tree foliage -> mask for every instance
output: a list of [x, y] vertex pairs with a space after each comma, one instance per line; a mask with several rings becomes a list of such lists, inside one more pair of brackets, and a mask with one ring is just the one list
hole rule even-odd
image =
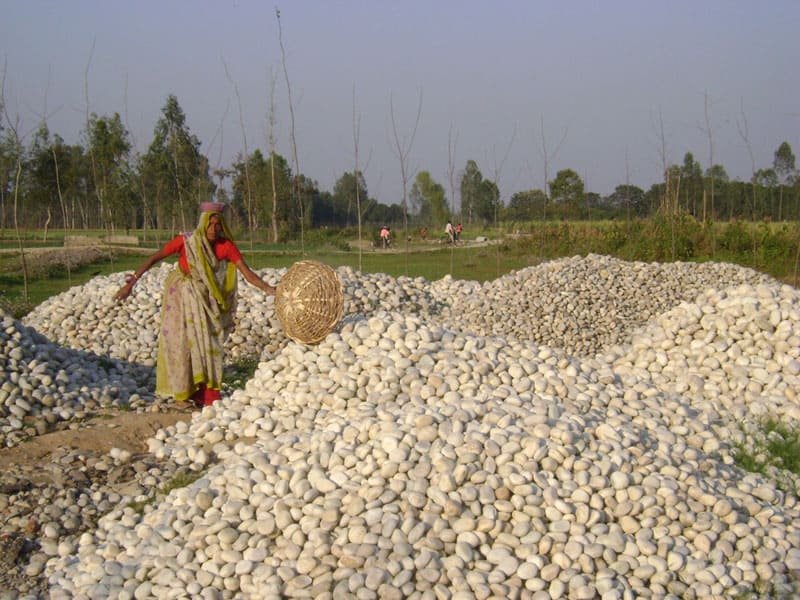
[[102, 117], [92, 114], [89, 121], [88, 146], [91, 168], [93, 192], [97, 199], [100, 210], [101, 224], [112, 227], [136, 221], [133, 211], [130, 171], [128, 160], [131, 147], [128, 137], [128, 133], [119, 116], [116, 112], [112, 117]]
[[[242, 228], [250, 222], [247, 215], [248, 207], [247, 197], [250, 193], [253, 205], [253, 233], [268, 241], [274, 241], [271, 226], [273, 207], [277, 209], [278, 228], [284, 230], [291, 229], [289, 222], [292, 218], [291, 201], [291, 171], [287, 160], [275, 152], [270, 159], [266, 159], [260, 149], [256, 149], [250, 155], [245, 166], [245, 160], [240, 156], [233, 166], [231, 203], [236, 224]], [[273, 188], [273, 172], [275, 180]]]
[[357, 206], [356, 200], [357, 194], [362, 204], [362, 211], [364, 210], [363, 205], [368, 199], [367, 185], [363, 174], [359, 170], [355, 175], [352, 171], [347, 171], [335, 182], [333, 193], [333, 218], [334, 222], [343, 224], [346, 228], [358, 223]]
[[617, 186], [612, 194], [608, 198], [608, 205], [613, 208], [618, 209], [624, 214], [629, 217], [642, 217], [647, 215], [647, 206], [645, 202], [645, 192], [638, 186], [627, 184]]
[[547, 202], [547, 195], [540, 189], [518, 192], [511, 196], [505, 215], [507, 220], [520, 221], [540, 219], [544, 213]]
[[553, 204], [560, 204], [565, 207], [569, 216], [577, 217], [584, 195], [584, 184], [578, 173], [571, 169], [564, 169], [557, 172], [555, 179], [549, 182]]
[[212, 196], [214, 185], [210, 177], [208, 160], [200, 151], [200, 141], [190, 130], [186, 122], [186, 117], [175, 96], [169, 95], [154, 130], [154, 138], [142, 160], [142, 167], [148, 187], [148, 196], [153, 200], [159, 228], [167, 227], [174, 229], [176, 220], [182, 229], [188, 229], [193, 223], [197, 205]]
[[444, 187], [433, 179], [428, 171], [420, 171], [416, 177], [410, 193], [410, 201], [412, 209], [412, 213], [415, 217], [418, 224], [422, 226], [437, 226], [446, 222], [450, 217], [450, 212], [447, 206], [446, 194]]
[[485, 179], [474, 160], [468, 160], [462, 174], [460, 183], [461, 205], [461, 216], [468, 224], [478, 221], [485, 223], [494, 222], [499, 215], [499, 211], [502, 207], [499, 190], [496, 182]]
[[797, 175], [796, 164], [796, 159], [788, 142], [784, 141], [775, 152], [773, 162], [773, 168], [781, 185], [791, 185], [794, 181]]
[[[404, 203], [389, 205], [369, 196], [365, 174], [348, 170], [337, 179], [331, 191], [320, 190], [317, 182], [302, 173], [293, 173], [286, 158], [275, 151], [271, 140], [269, 153], [258, 148], [235, 158], [230, 166], [218, 166], [213, 173], [219, 185], [212, 183], [208, 158], [202, 153], [200, 140], [190, 131], [187, 117], [174, 94], [167, 96], [144, 154], [133, 151], [130, 136], [118, 114], [88, 116], [80, 143], [70, 144], [43, 124], [20, 140], [20, 126], [4, 113], [0, 119], [0, 236], [12, 227], [81, 229], [156, 228], [175, 231], [194, 227], [198, 203], [215, 196], [231, 203], [234, 227], [251, 230], [253, 239], [275, 242], [297, 236], [303, 227], [353, 227], [358, 221], [356, 196], [361, 206], [361, 222], [368, 226], [402, 228], [407, 222], [408, 199], [404, 191]], [[550, 199], [543, 190], [512, 191], [505, 206], [497, 182], [484, 178], [475, 160], [467, 160], [459, 178], [460, 214], [451, 214], [443, 187], [424, 169], [419, 170], [409, 195], [413, 216], [419, 226], [436, 227], [450, 218], [471, 224], [550, 219], [646, 218], [652, 216], [689, 218], [706, 223], [722, 220], [800, 220], [800, 180], [792, 147], [784, 140], [775, 151], [770, 164], [753, 165], [752, 177], [733, 181], [722, 164], [704, 165], [688, 150], [679, 164], [665, 164], [665, 179], [644, 189], [630, 184], [618, 185], [607, 197], [587, 188], [575, 170], [566, 167], [547, 183]], [[405, 154], [400, 155], [405, 170]]]
[[480, 202], [481, 188], [483, 177], [475, 161], [470, 159], [467, 162], [461, 176], [460, 185], [461, 210], [462, 218], [470, 225], [477, 216], [477, 208]]

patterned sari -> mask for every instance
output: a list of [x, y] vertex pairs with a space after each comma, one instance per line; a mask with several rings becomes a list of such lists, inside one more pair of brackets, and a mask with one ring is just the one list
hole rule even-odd
[[[195, 231], [185, 235], [184, 245], [190, 272], [186, 274], [178, 267], [167, 276], [164, 289], [158, 352], [156, 392], [163, 396], [171, 396], [177, 401], [187, 400], [202, 386], [216, 390], [221, 388], [223, 369], [223, 344], [232, 329], [236, 306], [237, 277], [235, 264], [217, 258], [206, 236], [209, 219], [214, 213], [201, 213], [200, 223]], [[223, 221], [223, 230], [226, 239], [232, 240], [229, 232]]]

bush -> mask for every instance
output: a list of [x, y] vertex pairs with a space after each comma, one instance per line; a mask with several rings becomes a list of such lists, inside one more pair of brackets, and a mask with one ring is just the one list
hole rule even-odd
[[735, 255], [740, 255], [752, 251], [753, 241], [746, 224], [740, 221], [732, 221], [724, 228], [722, 233], [718, 239], [720, 249], [725, 250]]
[[760, 246], [760, 256], [763, 262], [767, 264], [774, 263], [784, 263], [793, 260], [796, 249], [796, 243], [786, 225], [781, 226], [780, 229], [773, 230], [766, 224], [762, 224], [760, 234], [761, 241]]
[[685, 214], [671, 216], [659, 216], [651, 220], [649, 234], [645, 231], [645, 236], [651, 238], [651, 255], [647, 260], [664, 262], [689, 260], [695, 256], [695, 240], [699, 237], [701, 230], [700, 224], [692, 217]]
[[225, 385], [233, 389], [243, 389], [248, 381], [252, 378], [258, 366], [260, 360], [258, 355], [249, 355], [240, 357], [233, 362], [225, 367], [224, 371]]
[[795, 477], [800, 475], [800, 432], [795, 425], [789, 425], [769, 416], [753, 427], [742, 427], [743, 441], [734, 445], [734, 461], [744, 470], [761, 474], [773, 480], [778, 488], [785, 492], [797, 495], [798, 491]]
[[34, 309], [34, 305], [32, 302], [19, 298], [11, 299], [0, 293], [0, 310], [10, 315], [16, 319], [21, 319]]
[[645, 260], [649, 253], [644, 246], [649, 245], [646, 228], [647, 222], [639, 220], [624, 222], [613, 222], [603, 232], [602, 240], [603, 246], [601, 252], [618, 256], [627, 260]]

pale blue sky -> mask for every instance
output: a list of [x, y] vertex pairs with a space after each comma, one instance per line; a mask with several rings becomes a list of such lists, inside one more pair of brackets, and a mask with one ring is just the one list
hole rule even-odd
[[289, 109], [274, 8], [279, 7], [294, 107], [300, 171], [329, 191], [344, 171], [354, 169], [354, 111], [360, 119], [359, 155], [370, 193], [386, 204], [401, 200], [401, 176], [391, 134], [390, 97], [401, 138], [410, 137], [421, 92], [422, 118], [407, 160], [411, 171], [426, 170], [448, 190], [448, 136], [455, 142], [454, 163], [458, 172], [473, 158], [486, 178], [497, 178], [504, 202], [516, 191], [544, 187], [542, 121], [549, 159], [549, 179], [563, 167], [577, 170], [589, 189], [605, 195], [627, 180], [646, 189], [661, 178], [661, 118], [668, 161], [679, 164], [688, 150], [707, 168], [710, 155], [703, 100], [708, 95], [715, 163], [723, 163], [732, 178], [750, 178], [751, 157], [738, 129], [745, 123], [757, 168], [771, 166], [774, 152], [785, 139], [800, 153], [800, 80], [798, 76], [800, 1], [786, 0], [544, 2], [540, 1], [305, 1], [285, 2], [185, 0], [2, 0], [0, 56], [5, 65], [5, 100], [22, 133], [34, 131], [47, 106], [48, 125], [69, 142], [77, 142], [88, 110], [102, 115], [121, 114], [139, 151], [145, 151], [168, 94], [175, 94], [213, 166], [228, 166], [245, 145], [234, 84], [239, 89], [248, 150], [266, 147], [271, 76], [275, 76], [277, 150], [291, 161]]

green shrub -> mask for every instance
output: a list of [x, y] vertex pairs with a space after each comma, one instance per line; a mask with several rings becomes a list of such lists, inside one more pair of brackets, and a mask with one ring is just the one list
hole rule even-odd
[[747, 252], [751, 252], [753, 247], [753, 240], [746, 224], [740, 221], [732, 221], [724, 227], [722, 233], [717, 240], [720, 249], [725, 250], [735, 255], [740, 255]]
[[762, 225], [761, 232], [760, 253], [760, 257], [764, 264], [777, 263], [786, 263], [793, 260], [796, 250], [796, 243], [791, 233], [785, 224], [778, 229], [773, 229]]
[[252, 378], [259, 363], [259, 357], [256, 355], [250, 355], [241, 357], [225, 367], [224, 377], [226, 386], [235, 389], [243, 389], [248, 380]]
[[658, 216], [651, 220], [649, 224], [649, 237], [647, 230], [643, 233], [651, 239], [651, 254], [647, 260], [664, 262], [689, 260], [695, 257], [695, 242], [701, 230], [701, 226], [691, 215], [681, 214], [680, 215]]
[[775, 485], [781, 490], [798, 495], [798, 491], [793, 476], [800, 476], [800, 430], [795, 426], [789, 426], [774, 418], [770, 417], [761, 421], [755, 429], [741, 428], [746, 437], [743, 442], [735, 445], [733, 454], [736, 464], [747, 471], [761, 474], [775, 481]]
[[180, 472], [180, 471], [175, 474], [171, 480], [163, 485], [159, 490], [159, 494], [166, 495], [170, 493], [171, 491], [185, 487], [191, 484], [203, 476], [201, 472]]
[[615, 223], [609, 228], [604, 231], [603, 236], [604, 247], [607, 249], [608, 253], [614, 253], [620, 251], [628, 242], [630, 233], [627, 226]]
[[16, 319], [21, 319], [30, 312], [32, 311], [35, 306], [33, 302], [19, 298], [9, 298], [4, 295], [0, 294], [0, 309], [11, 316]]

